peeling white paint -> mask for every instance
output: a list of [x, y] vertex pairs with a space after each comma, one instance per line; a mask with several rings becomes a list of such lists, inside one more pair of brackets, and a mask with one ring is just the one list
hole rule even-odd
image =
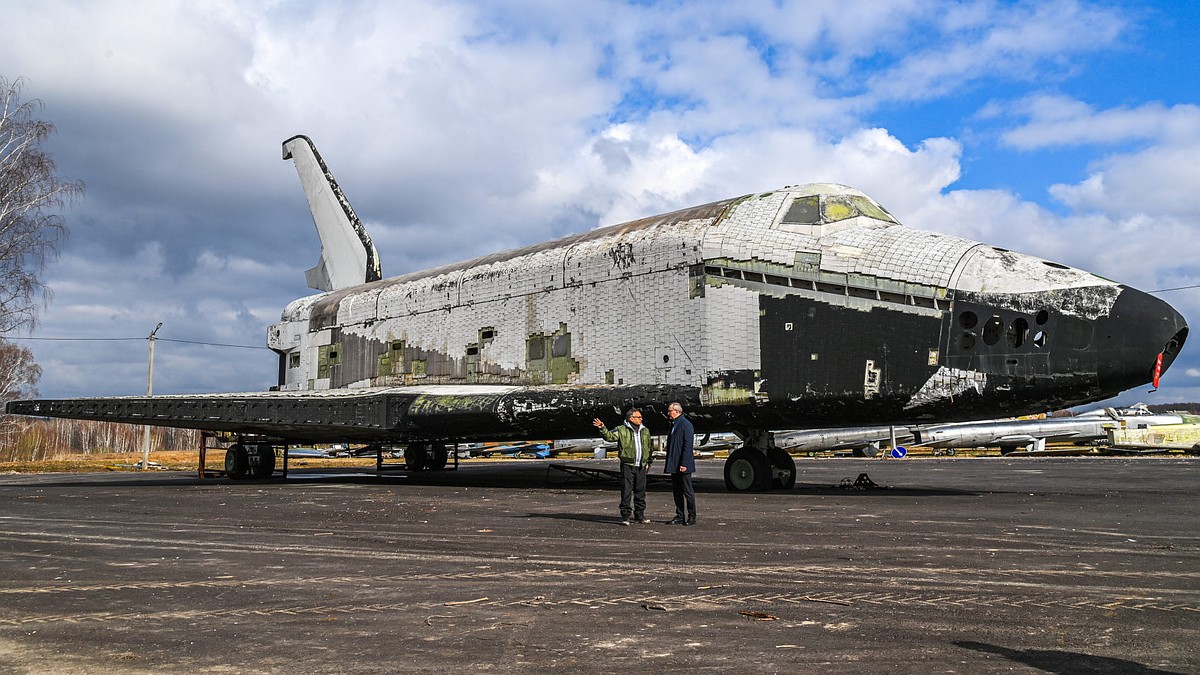
[[985, 373], [944, 367], [940, 367], [937, 371], [905, 405], [905, 409], [910, 409], [952, 398], [968, 391], [973, 391], [982, 394], [986, 385], [987, 378]]

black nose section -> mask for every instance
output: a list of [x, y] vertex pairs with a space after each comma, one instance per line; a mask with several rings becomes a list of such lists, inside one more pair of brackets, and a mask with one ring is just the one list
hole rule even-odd
[[[1108, 316], [1097, 322], [1094, 346], [1099, 350], [1098, 376], [1101, 386], [1106, 389], [1126, 390], [1152, 382], [1156, 372], [1165, 373], [1182, 348], [1188, 333], [1188, 327], [1184, 317], [1162, 299], [1122, 285], [1121, 291]], [[1158, 363], [1160, 353], [1162, 358], [1160, 367]]]

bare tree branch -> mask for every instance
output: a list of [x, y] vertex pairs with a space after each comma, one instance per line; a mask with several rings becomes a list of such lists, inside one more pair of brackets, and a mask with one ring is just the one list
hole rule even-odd
[[67, 232], [64, 220], [58, 212], [84, 192], [82, 181], [67, 181], [58, 176], [53, 158], [42, 148], [42, 144], [55, 130], [54, 124], [34, 117], [43, 108], [40, 100], [20, 101], [24, 80], [19, 78], [11, 82], [0, 75], [0, 335], [19, 328], [30, 328], [36, 324], [39, 306], [38, 299], [49, 300], [49, 290], [40, 279], [47, 260], [55, 256]]

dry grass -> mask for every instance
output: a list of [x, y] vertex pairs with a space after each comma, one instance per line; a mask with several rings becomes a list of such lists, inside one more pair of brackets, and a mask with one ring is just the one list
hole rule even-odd
[[[141, 472], [140, 463], [143, 455], [139, 452], [120, 453], [72, 454], [44, 460], [17, 462], [0, 462], [0, 473], [34, 473]], [[288, 469], [317, 468], [334, 468], [375, 467], [375, 456], [354, 457], [302, 458], [293, 457], [288, 460]], [[197, 471], [199, 456], [198, 450], [154, 452], [150, 454], [151, 470]], [[207, 452], [205, 462], [207, 470], [223, 470], [225, 450], [211, 447]], [[495, 456], [488, 458], [462, 459], [461, 463], [505, 461], [520, 461], [514, 458]], [[559, 458], [591, 458], [590, 454], [561, 454]], [[393, 464], [403, 461], [389, 458], [386, 462]], [[281, 466], [282, 460], [277, 458], [277, 466]]]
[[[141, 453], [107, 453], [105, 454], [68, 455], [48, 460], [0, 463], [0, 473], [55, 473], [123, 471], [140, 472]], [[199, 451], [176, 451], [172, 452], [151, 452], [150, 459], [152, 470], [177, 470], [196, 471], [198, 467]], [[289, 468], [308, 468], [374, 466], [374, 457], [345, 457], [341, 458], [290, 458], [288, 462]], [[224, 451], [210, 450], [206, 456], [206, 469], [223, 469]]]

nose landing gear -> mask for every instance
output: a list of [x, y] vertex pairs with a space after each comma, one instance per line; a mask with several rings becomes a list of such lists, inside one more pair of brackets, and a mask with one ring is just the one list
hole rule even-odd
[[794, 487], [796, 479], [796, 466], [792, 457], [784, 450], [773, 445], [773, 436], [770, 432], [754, 431], [742, 435], [744, 443], [742, 447], [730, 453], [724, 467], [724, 477], [727, 490], [734, 492], [776, 489], [790, 490]]

